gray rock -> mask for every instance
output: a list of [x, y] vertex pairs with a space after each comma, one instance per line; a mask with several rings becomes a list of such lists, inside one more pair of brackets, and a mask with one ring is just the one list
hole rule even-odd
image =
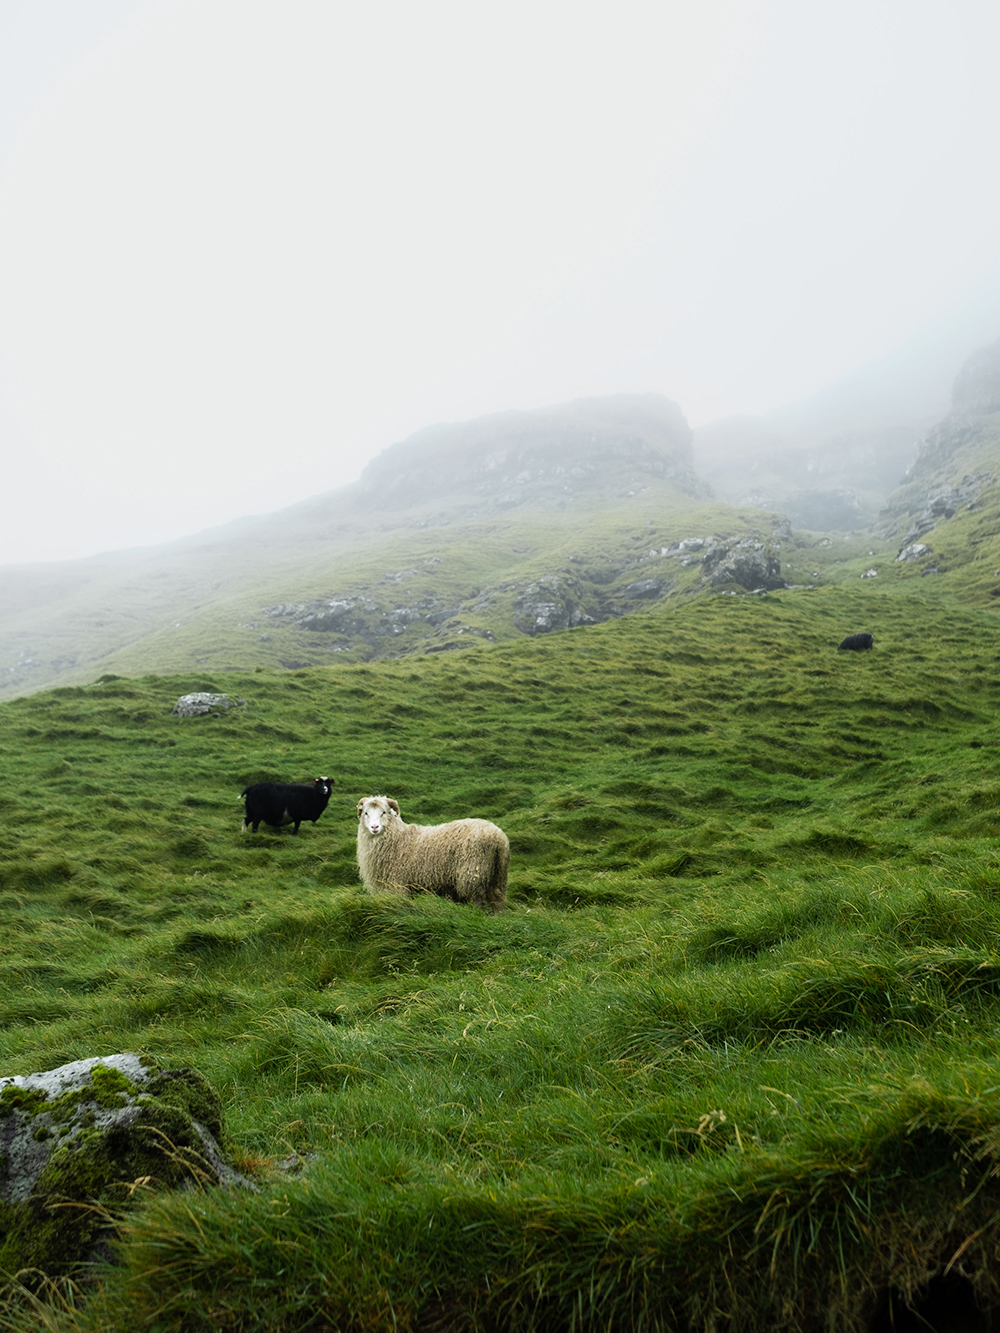
[[447, 621], [461, 614], [462, 608], [460, 604], [447, 609], [437, 610], [426, 615], [427, 622], [434, 626], [438, 626], [442, 625]]
[[780, 574], [780, 557], [768, 546], [757, 538], [746, 538], [714, 548], [702, 561], [703, 570], [715, 588], [733, 583], [749, 591], [769, 591], [783, 589], [787, 586]]
[[363, 634], [369, 627], [371, 618], [382, 614], [382, 608], [375, 602], [361, 595], [357, 595], [314, 603], [308, 606], [296, 607], [291, 616], [299, 628], [315, 632], [333, 632], [352, 634]]
[[624, 595], [628, 598], [656, 598], [660, 596], [662, 589], [662, 585], [658, 580], [650, 578], [629, 584], [624, 591]]
[[921, 543], [911, 543], [902, 548], [896, 558], [896, 562], [914, 562], [930, 554], [932, 549], [929, 545]]
[[0, 1270], [12, 1272], [31, 1267], [52, 1274], [106, 1253], [112, 1230], [108, 1212], [127, 1202], [136, 1184], [173, 1188], [191, 1185], [194, 1181], [257, 1188], [225, 1161], [221, 1103], [213, 1087], [194, 1070], [164, 1071], [147, 1058], [127, 1053], [75, 1061], [48, 1072], [0, 1078]]
[[245, 705], [245, 700], [241, 698], [206, 692], [199, 692], [179, 697], [172, 710], [172, 715], [182, 717], [197, 717], [207, 715], [223, 715], [231, 708]]
[[596, 622], [596, 618], [583, 608], [581, 585], [573, 578], [551, 575], [529, 584], [515, 602], [515, 626], [519, 631], [533, 636]]

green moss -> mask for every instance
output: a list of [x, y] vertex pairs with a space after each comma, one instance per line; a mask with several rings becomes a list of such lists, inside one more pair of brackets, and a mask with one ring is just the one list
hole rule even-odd
[[[88, 1085], [51, 1100], [43, 1094], [7, 1088], [8, 1115], [43, 1118], [31, 1133], [38, 1143], [54, 1137], [54, 1126], [58, 1124], [60, 1138], [25, 1203], [0, 1204], [0, 1269], [12, 1272], [31, 1267], [52, 1274], [67, 1271], [86, 1259], [103, 1233], [115, 1227], [138, 1182], [173, 1189], [204, 1173], [203, 1142], [194, 1122], [205, 1126], [219, 1141], [224, 1137], [220, 1098], [208, 1082], [193, 1070], [162, 1071], [152, 1068], [148, 1085], [137, 1086], [115, 1067], [95, 1065]], [[114, 1123], [114, 1112], [133, 1105], [139, 1114], [125, 1126]]]
[[96, 1065], [91, 1072], [91, 1095], [93, 1100], [104, 1109], [117, 1109], [127, 1104], [127, 1097], [135, 1094], [136, 1087], [118, 1068], [101, 1065]]
[[16, 1111], [24, 1115], [35, 1115], [41, 1110], [48, 1110], [48, 1094], [43, 1090], [25, 1089], [10, 1083], [0, 1091], [0, 1118], [8, 1117]]
[[12, 1084], [0, 1090], [0, 1117], [13, 1114], [16, 1110], [22, 1117], [45, 1114], [52, 1124], [63, 1124], [73, 1117], [82, 1103], [91, 1101], [104, 1110], [119, 1109], [127, 1104], [128, 1097], [136, 1094], [136, 1086], [119, 1070], [111, 1066], [97, 1065], [91, 1070], [90, 1086], [70, 1090], [53, 1099], [45, 1089], [26, 1089]]

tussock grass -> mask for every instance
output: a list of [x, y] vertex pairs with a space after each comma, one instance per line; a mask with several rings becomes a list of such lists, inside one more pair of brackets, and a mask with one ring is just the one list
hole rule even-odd
[[[258, 1197], [209, 1192], [142, 1198], [127, 1218], [115, 1270], [9, 1289], [0, 1328], [138, 1330], [875, 1328], [889, 1304], [919, 1303], [945, 1274], [970, 1301], [996, 1305], [1000, 1161], [1000, 885], [996, 621], [987, 612], [944, 604], [926, 579], [874, 587], [851, 584], [758, 598], [715, 597], [533, 642], [475, 646], [459, 656], [257, 675], [113, 678], [9, 702], [0, 709], [0, 1073], [20, 1073], [127, 1048], [200, 1069], [220, 1090], [230, 1134], [262, 1186]], [[417, 823], [484, 814], [506, 829], [513, 849], [509, 909], [496, 919], [432, 896], [371, 899], [356, 882], [355, 802], [374, 791], [394, 795]], [[338, 783], [324, 817], [300, 830], [241, 834], [240, 788], [261, 776], [301, 781], [322, 771]], [[247, 705], [220, 718], [173, 719], [176, 696], [207, 686], [243, 695]], [[875, 653], [837, 655], [836, 643], [859, 624], [879, 629]], [[276, 1169], [293, 1152], [305, 1163], [296, 1175]]]

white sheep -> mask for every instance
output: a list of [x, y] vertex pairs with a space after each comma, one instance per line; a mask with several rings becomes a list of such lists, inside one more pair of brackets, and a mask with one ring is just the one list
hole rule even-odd
[[462, 903], [472, 903], [495, 915], [505, 904], [510, 851], [508, 838], [498, 826], [484, 819], [470, 818], [429, 826], [404, 823], [396, 800], [382, 796], [371, 796], [358, 803], [357, 855], [361, 878], [369, 893], [388, 892], [402, 894], [412, 890], [429, 891]]

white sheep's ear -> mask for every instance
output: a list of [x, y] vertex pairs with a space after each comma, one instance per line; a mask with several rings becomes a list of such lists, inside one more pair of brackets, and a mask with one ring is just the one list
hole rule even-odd
[[389, 807], [398, 817], [400, 814], [400, 808], [397, 802], [394, 799], [390, 798], [386, 801]]
[[357, 808], [357, 816], [359, 820], [362, 816], [363, 809], [364, 805], [364, 801], [359, 801]]

